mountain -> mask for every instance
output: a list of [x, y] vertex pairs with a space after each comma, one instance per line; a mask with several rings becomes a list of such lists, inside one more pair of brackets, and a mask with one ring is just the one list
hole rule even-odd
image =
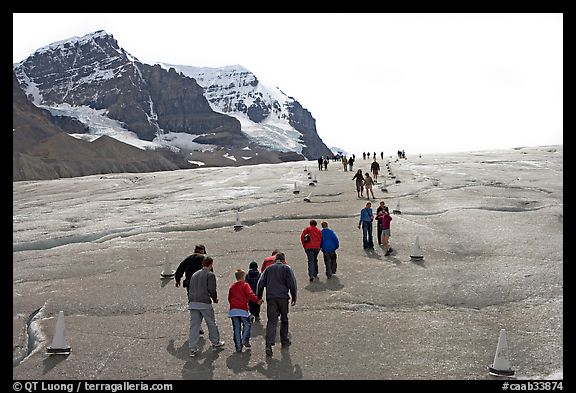
[[[251, 92], [240, 90], [235, 94], [243, 98], [243, 102], [237, 101], [238, 107], [246, 106], [245, 110], [226, 111], [215, 105], [217, 85], [207, 90], [193, 78], [172, 67], [144, 64], [120, 47], [113, 36], [101, 30], [87, 35], [53, 43], [38, 50], [26, 59], [13, 65], [16, 84], [34, 105], [49, 112], [52, 116], [50, 123], [76, 138], [90, 142], [103, 134], [143, 150], [163, 150], [162, 154], [182, 169], [201, 165], [216, 166], [283, 162], [308, 158], [314, 159], [330, 152], [318, 137], [315, 127], [315, 119], [294, 99], [272, 89], [273, 100], [264, 97], [263, 91], [267, 91], [250, 72], [245, 72], [262, 96], [250, 101]], [[22, 149], [28, 144], [21, 140], [21, 132], [15, 132], [16, 144]], [[229, 88], [221, 90], [227, 94], [234, 94]]]
[[295, 151], [303, 154], [308, 160], [332, 154], [330, 150], [318, 136], [314, 119], [309, 111], [302, 107], [300, 103], [293, 98], [288, 96], [276, 87], [272, 88], [264, 84], [251, 72], [240, 65], [215, 68], [157, 63], [167, 70], [174, 69], [184, 75], [194, 78], [200, 86], [204, 87], [204, 94], [213, 110], [230, 115], [239, 120], [242, 126], [242, 131], [255, 143], [274, 150], [285, 151]]
[[43, 180], [118, 172], [146, 172], [166, 170], [174, 170], [186, 165], [185, 161], [179, 162], [177, 157], [172, 157], [170, 152], [142, 150], [104, 135], [90, 142], [72, 137], [68, 132], [83, 130], [83, 125], [79, 122], [69, 118], [65, 121], [54, 116], [49, 111], [37, 107], [29, 101], [20, 87], [15, 74], [13, 75], [13, 181], [32, 180]]
[[167, 71], [158, 66], [144, 64], [121, 48], [113, 37], [102, 30], [88, 35], [54, 43], [40, 49], [23, 61], [13, 67], [21, 87], [37, 106], [56, 107], [65, 104], [74, 107], [87, 107], [97, 110], [104, 110], [107, 117], [121, 122], [127, 130], [134, 132], [141, 140], [152, 141], [166, 130], [194, 135], [197, 143], [222, 143], [225, 139], [226, 145], [241, 146], [248, 142], [240, 130], [240, 124], [236, 119], [213, 111], [204, 96], [202, 88], [192, 79], [178, 74], [173, 70]]

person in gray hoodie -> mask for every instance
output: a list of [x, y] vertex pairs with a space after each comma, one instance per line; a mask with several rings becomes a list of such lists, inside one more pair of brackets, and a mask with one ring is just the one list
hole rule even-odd
[[297, 282], [293, 271], [291, 267], [284, 263], [285, 259], [285, 254], [280, 252], [276, 254], [275, 263], [267, 267], [262, 274], [257, 284], [257, 296], [261, 298], [266, 287], [267, 319], [265, 345], [267, 356], [272, 356], [272, 348], [275, 344], [276, 330], [278, 323], [278, 316], [280, 316], [280, 336], [282, 347], [287, 347], [292, 344], [289, 338], [288, 307], [289, 299], [294, 307], [297, 297]]
[[210, 340], [214, 349], [221, 348], [224, 344], [220, 339], [219, 331], [216, 324], [214, 310], [211, 302], [218, 303], [218, 299], [216, 283], [216, 275], [212, 272], [213, 260], [211, 257], [204, 257], [202, 264], [202, 268], [194, 273], [190, 279], [188, 297], [188, 308], [190, 312], [189, 343], [190, 357], [197, 355], [200, 326], [202, 319], [206, 320]]

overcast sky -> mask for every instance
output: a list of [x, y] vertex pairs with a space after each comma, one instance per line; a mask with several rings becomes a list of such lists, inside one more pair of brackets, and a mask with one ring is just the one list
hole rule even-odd
[[112, 14], [61, 14], [13, 14], [13, 62], [20, 62], [39, 48], [54, 42], [103, 30], [113, 35], [121, 47], [144, 63], [151, 64], [157, 62], [204, 67], [216, 67], [239, 64], [250, 70], [262, 81], [277, 87], [300, 102], [315, 117], [318, 134], [328, 146], [336, 146], [357, 154], [366, 151], [394, 153], [401, 148], [409, 154], [476, 150], [559, 144], [563, 144], [563, 13], [523, 14], [365, 14], [361, 13], [313, 14], [264, 13], [226, 14], [199, 13], [195, 14]]

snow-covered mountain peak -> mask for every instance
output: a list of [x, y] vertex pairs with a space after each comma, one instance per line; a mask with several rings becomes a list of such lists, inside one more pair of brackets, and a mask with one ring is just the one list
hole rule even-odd
[[294, 100], [275, 87], [265, 86], [251, 71], [240, 65], [235, 65], [215, 68], [157, 63], [165, 69], [173, 68], [178, 72], [195, 79], [199, 85], [203, 87], [205, 96], [208, 100], [213, 110], [235, 117], [240, 121], [242, 132], [248, 136], [254, 143], [280, 151], [296, 151], [301, 153], [304, 146], [302, 142], [302, 134], [290, 124], [290, 109], [293, 104]]

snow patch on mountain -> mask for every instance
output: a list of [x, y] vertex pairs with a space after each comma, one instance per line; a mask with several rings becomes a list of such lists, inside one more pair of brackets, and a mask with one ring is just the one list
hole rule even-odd
[[[214, 111], [233, 116], [241, 122], [241, 131], [253, 142], [264, 147], [283, 152], [292, 151], [301, 153], [304, 146], [301, 141], [302, 134], [289, 124], [289, 106], [294, 100], [276, 87], [270, 88], [257, 79], [253, 73], [239, 65], [228, 66], [216, 68], [176, 65], [158, 62], [160, 66], [168, 70], [172, 68], [188, 77], [194, 78], [204, 90], [204, 94]], [[251, 117], [262, 117], [261, 121], [253, 121], [250, 117], [251, 111], [256, 114]]]
[[99, 110], [94, 109], [87, 106], [73, 106], [66, 103], [52, 106], [38, 105], [38, 106], [49, 111], [54, 116], [66, 116], [75, 118], [90, 128], [88, 134], [69, 134], [78, 139], [92, 141], [103, 135], [109, 136], [127, 144], [137, 147], [143, 150], [148, 149], [154, 150], [158, 148], [167, 148], [178, 152], [180, 148], [189, 150], [212, 151], [217, 147], [215, 145], [199, 144], [193, 140], [203, 135], [193, 135], [185, 133], [169, 132], [163, 133], [150, 142], [141, 139], [133, 132], [125, 128], [123, 123], [106, 116], [107, 112], [105, 109]]

